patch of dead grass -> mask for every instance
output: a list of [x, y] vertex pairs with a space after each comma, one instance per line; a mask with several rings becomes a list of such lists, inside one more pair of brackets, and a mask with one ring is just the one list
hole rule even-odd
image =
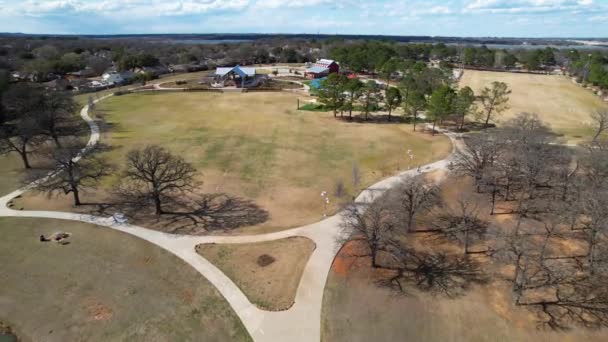
[[[273, 241], [245, 244], [203, 244], [196, 246], [196, 251], [215, 265], [235, 282], [252, 303], [263, 309], [276, 311], [289, 309], [293, 304], [302, 273], [315, 246], [314, 242], [301, 236]], [[268, 263], [260, 262], [260, 258], [270, 261], [269, 257], [275, 260]]]

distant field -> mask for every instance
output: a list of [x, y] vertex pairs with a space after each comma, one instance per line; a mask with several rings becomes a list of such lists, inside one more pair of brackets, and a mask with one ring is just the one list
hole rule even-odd
[[512, 90], [509, 103], [510, 109], [506, 111], [499, 120], [503, 122], [521, 112], [536, 113], [557, 132], [564, 135], [571, 143], [583, 140], [591, 135], [589, 114], [600, 108], [607, 108], [608, 104], [603, 103], [597, 96], [575, 84], [566, 76], [539, 75], [466, 70], [460, 83], [461, 86], [470, 86], [478, 95], [483, 87], [488, 86], [494, 81], [506, 82]]
[[[0, 241], [0, 321], [9, 324], [26, 341], [250, 341], [248, 334], [238, 318], [216, 289], [194, 269], [166, 251], [140, 239], [105, 228], [83, 223], [44, 219], [0, 218], [0, 231], [3, 237]], [[62, 246], [53, 242], [40, 243], [37, 238], [42, 234], [48, 235], [60, 231], [71, 233], [70, 244]]]
[[[442, 158], [452, 149], [449, 140], [443, 136], [412, 132], [412, 127], [404, 124], [363, 124], [342, 122], [334, 119], [332, 113], [315, 113], [296, 110], [297, 95], [286, 93], [245, 93], [241, 94], [193, 93], [172, 93], [154, 94], [146, 93], [120, 96], [108, 99], [97, 106], [97, 112], [104, 116], [111, 128], [100, 140], [114, 148], [106, 155], [120, 166], [128, 149], [147, 144], [160, 144], [192, 162], [200, 170], [203, 192], [224, 192], [249, 198], [270, 212], [270, 221], [258, 228], [264, 231], [282, 229], [316, 221], [322, 218], [325, 208], [319, 193], [328, 191], [332, 199], [327, 213], [337, 210], [340, 203], [359, 191], [352, 186], [352, 164], [358, 165], [362, 179], [360, 188], [401, 170]], [[339, 199], [333, 196], [335, 183], [342, 180], [349, 195]], [[69, 210], [69, 205], [62, 207], [59, 200], [44, 204], [51, 209]], [[412, 150], [416, 158], [412, 162], [405, 152]], [[104, 182], [107, 187], [119, 178], [115, 177]]]

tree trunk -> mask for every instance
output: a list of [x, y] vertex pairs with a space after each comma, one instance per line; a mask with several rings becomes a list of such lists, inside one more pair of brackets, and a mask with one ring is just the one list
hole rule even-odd
[[490, 110], [487, 114], [485, 122], [485, 123], [486, 128], [489, 124], [489, 121], [491, 117], [491, 112]]
[[154, 195], [155, 210], [155, 214], [158, 216], [160, 216], [162, 213], [162, 209], [161, 204], [160, 195]]
[[56, 146], [56, 147], [60, 148], [62, 147], [57, 134], [53, 132], [51, 135], [52, 138]]
[[464, 254], [467, 255], [469, 254], [469, 229], [465, 229], [464, 244]]
[[461, 130], [461, 132], [464, 128], [465, 120], [465, 116], [463, 113], [460, 126], [459, 130]]
[[588, 249], [588, 259], [590, 271], [590, 275], [594, 275], [595, 273], [595, 261], [594, 254], [596, 241], [595, 243], [595, 234], [594, 229], [593, 227], [591, 233], [590, 231], [590, 236], [588, 244], [589, 244]]
[[388, 111], [388, 119], [389, 123], [391, 120], [391, 116], [392, 108], [393, 107], [389, 106]]
[[417, 114], [417, 111], [416, 111], [413, 116], [413, 131], [416, 131]]
[[25, 168], [27, 169], [31, 169], [28, 158], [27, 153], [28, 152], [24, 151], [19, 153], [23, 162]]
[[80, 206], [81, 204], [80, 198], [79, 196], [79, 192], [78, 188], [73, 186], [72, 189], [73, 197], [74, 201], [74, 205], [76, 206]]
[[432, 132], [433, 137], [435, 134], [435, 132], [436, 120], [433, 121]]
[[495, 213], [494, 209], [495, 210], [496, 195], [497, 191], [495, 183], [493, 186], [492, 195], [491, 211], [490, 215], [494, 215]]

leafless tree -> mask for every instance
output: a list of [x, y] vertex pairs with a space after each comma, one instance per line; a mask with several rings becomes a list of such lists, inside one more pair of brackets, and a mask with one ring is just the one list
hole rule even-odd
[[476, 181], [478, 192], [480, 191], [480, 183], [484, 175], [484, 171], [493, 165], [496, 160], [501, 149], [501, 144], [492, 133], [480, 133], [466, 137], [466, 142], [463, 149], [456, 150], [456, 158], [453, 164], [454, 170], [458, 173], [472, 177]]
[[193, 190], [199, 184], [195, 179], [196, 169], [182, 158], [174, 155], [162, 147], [155, 145], [150, 145], [140, 149], [131, 150], [127, 155], [127, 167], [123, 174], [124, 180], [115, 192], [127, 203], [139, 208], [150, 202], [153, 204], [157, 217], [164, 213], [163, 203], [173, 200], [177, 197]]
[[352, 204], [347, 207], [343, 216], [342, 226], [345, 231], [346, 235], [359, 235], [364, 237], [370, 249], [370, 253], [372, 258], [372, 266], [379, 267], [377, 256], [380, 251], [386, 248], [387, 244], [394, 238], [396, 224], [394, 216], [387, 204], [388, 196], [381, 196], [365, 208], [361, 208], [358, 204]]
[[26, 169], [31, 169], [29, 158], [30, 155], [34, 152], [44, 143], [45, 139], [39, 135], [39, 131], [36, 123], [33, 118], [28, 117], [19, 120], [15, 123], [2, 125], [0, 129], [0, 154], [8, 154], [13, 152], [17, 153], [21, 157], [23, 164]]
[[608, 110], [604, 109], [600, 109], [590, 114], [594, 127], [595, 133], [592, 139], [593, 144], [594, 142], [595, 144], [604, 131], [608, 130]]
[[81, 205], [81, 201], [80, 194], [83, 189], [94, 188], [100, 181], [104, 177], [113, 173], [114, 169], [106, 160], [91, 153], [84, 155], [79, 160], [75, 160], [80, 152], [81, 146], [77, 146], [64, 147], [50, 152], [48, 155], [53, 162], [53, 167], [56, 172], [50, 177], [45, 178], [42, 182], [37, 185], [37, 189], [50, 195], [59, 192], [66, 194], [72, 194], [75, 207]]
[[439, 188], [436, 185], [425, 182], [422, 177], [413, 177], [404, 179], [394, 190], [394, 195], [401, 214], [404, 218], [406, 231], [412, 233], [415, 229], [415, 217], [428, 211], [432, 208], [440, 204], [441, 200]]
[[438, 215], [436, 224], [443, 234], [452, 240], [456, 241], [463, 245], [463, 253], [466, 255], [472, 253], [469, 249], [472, 242], [482, 240], [484, 237], [489, 225], [489, 223], [479, 218], [479, 209], [474, 199], [469, 196], [462, 196], [457, 201], [457, 208], [453, 211]]
[[598, 248], [601, 242], [601, 237], [605, 236], [608, 232], [608, 209], [608, 190], [600, 188], [590, 188], [585, 194], [583, 201], [585, 216], [584, 225], [586, 229], [588, 250], [588, 258], [590, 274], [594, 274], [597, 267], [597, 261]]
[[43, 94], [42, 108], [34, 113], [35, 119], [39, 127], [41, 134], [49, 136], [59, 148], [61, 145], [59, 137], [63, 135], [71, 135], [76, 133], [78, 126], [75, 119], [75, 114], [78, 106], [71, 95], [66, 92], [47, 92]]

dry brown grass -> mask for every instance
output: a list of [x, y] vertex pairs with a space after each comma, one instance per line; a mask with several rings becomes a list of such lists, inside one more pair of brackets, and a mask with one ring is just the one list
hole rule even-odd
[[290, 238], [266, 242], [246, 244], [204, 244], [196, 246], [196, 251], [215, 265], [236, 283], [252, 303], [263, 309], [270, 310], [285, 310], [292, 307], [303, 270], [315, 246], [314, 242], [307, 238], [299, 237]]
[[[391, 277], [390, 271], [371, 268], [371, 257], [359, 257], [369, 251], [366, 245], [349, 243], [339, 253], [333, 264], [325, 291], [323, 309], [323, 341], [364, 341], [373, 340], [386, 341], [401, 340], [426, 341], [604, 341], [608, 335], [608, 329], [591, 330], [575, 327], [571, 330], [560, 332], [538, 329], [538, 317], [532, 311], [514, 304], [511, 284], [505, 281], [513, 276], [513, 267], [496, 263], [483, 256], [473, 256], [492, 277], [488, 284], [476, 285], [461, 297], [451, 298], [419, 291], [414, 286], [407, 286], [405, 294], [398, 294], [394, 291], [377, 284]], [[456, 201], [465, 194], [472, 194], [472, 198], [478, 200], [481, 217], [491, 222], [492, 229], [501, 230], [514, 225], [514, 215], [489, 215], [488, 194], [476, 195], [471, 179], [460, 177], [449, 177], [442, 185], [442, 195], [447, 205], [441, 210], [457, 209]], [[411, 234], [406, 237], [408, 244], [421, 251], [439, 251], [462, 254], [462, 247], [429, 234]], [[573, 245], [563, 246], [558, 243], [550, 248], [559, 248], [567, 253], [580, 253]], [[484, 250], [485, 246], [475, 246], [472, 250]], [[534, 224], [530, 220], [525, 220], [524, 225]]]
[[509, 103], [510, 108], [499, 118], [503, 122], [522, 112], [536, 113], [557, 132], [564, 135], [569, 142], [580, 142], [591, 135], [589, 114], [598, 109], [608, 107], [599, 98], [589, 91], [573, 83], [570, 78], [563, 76], [522, 74], [466, 70], [460, 83], [461, 86], [470, 86], [478, 95], [483, 87], [488, 86], [494, 81], [506, 82], [512, 90]]
[[[227, 341], [232, 340], [251, 341], [239, 319], [214, 287], [194, 269], [170, 253], [141, 239], [106, 228], [78, 222], [44, 219], [14, 218], [0, 218], [0, 230], [2, 234], [0, 241], [0, 321], [10, 324], [24, 341]], [[48, 236], [59, 231], [71, 233], [67, 245], [39, 242], [38, 235]]]
[[[199, 191], [206, 193], [221, 192], [250, 199], [270, 213], [270, 221], [248, 229], [248, 233], [274, 231], [314, 222], [322, 218], [325, 210], [320, 194], [324, 190], [332, 194], [337, 180], [343, 181], [349, 194], [343, 198], [332, 198], [327, 213], [336, 212], [341, 202], [347, 200], [364, 187], [402, 170], [443, 158], [451, 151], [451, 145], [446, 137], [413, 132], [409, 124], [369, 124], [351, 123], [333, 119], [332, 113], [316, 113], [295, 110], [297, 96], [289, 93], [255, 93], [233, 94], [197, 93], [173, 93], [169, 94], [132, 94], [109, 99], [99, 104], [98, 110], [113, 128], [102, 136], [102, 142], [111, 146], [112, 150], [105, 155], [120, 167], [128, 150], [146, 144], [159, 144], [182, 156], [200, 170], [200, 179], [204, 182]], [[26, 195], [20, 207], [56, 210], [72, 210], [69, 199], [46, 200]], [[361, 184], [356, 190], [351, 184], [352, 163], [358, 164], [361, 171]], [[116, 176], [105, 179], [102, 189], [108, 189], [120, 178]], [[95, 194], [83, 198], [87, 202], [103, 200], [103, 196]], [[410, 148], [416, 159], [411, 162], [405, 153]]]

